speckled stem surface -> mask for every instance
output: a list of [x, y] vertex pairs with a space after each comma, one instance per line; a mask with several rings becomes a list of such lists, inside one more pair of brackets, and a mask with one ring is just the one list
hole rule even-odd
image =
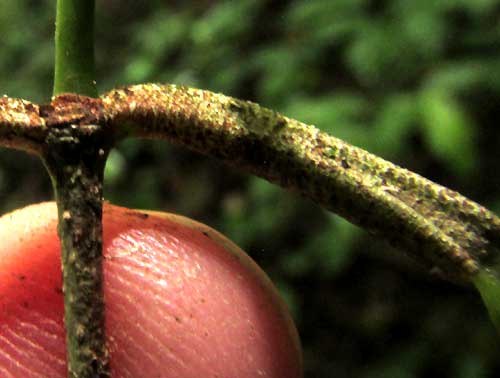
[[63, 283], [67, 352], [68, 378], [100, 378], [109, 377], [109, 368], [104, 329], [104, 307], [102, 287], [102, 187], [104, 167], [108, 149], [104, 147], [101, 127], [97, 125], [65, 125], [59, 128], [52, 128], [46, 139], [47, 147], [43, 154], [43, 159], [52, 179], [58, 206], [58, 232], [62, 246]]
[[252, 103], [205, 91], [181, 86], [145, 84], [112, 91], [102, 97], [105, 118], [108, 125], [124, 136], [160, 139], [183, 145], [193, 150], [221, 159], [234, 166], [262, 177], [281, 186], [298, 192], [371, 232], [385, 238], [395, 246], [400, 247], [430, 268], [438, 269], [452, 279], [463, 281], [475, 274], [483, 264], [492, 264], [498, 259], [500, 246], [500, 220], [490, 211], [456, 192], [434, 183], [418, 175], [307, 125]]
[[19, 99], [15, 99], [4, 96], [0, 98], [0, 144], [1, 146], [24, 150], [31, 153], [39, 153], [43, 148], [45, 138], [48, 132], [48, 128], [44, 119], [40, 112], [40, 106], [25, 100]]
[[109, 129], [96, 122], [101, 116], [101, 100], [70, 94], [55, 97], [49, 105], [38, 105], [22, 100], [5, 97], [0, 99], [0, 145], [23, 150], [40, 156], [49, 171], [57, 199], [59, 220], [58, 231], [61, 242], [65, 319], [67, 348], [68, 378], [103, 378], [109, 376], [109, 367], [104, 335], [104, 307], [102, 291], [102, 186], [105, 161], [113, 140]]
[[62, 96], [56, 97], [57, 107], [47, 113], [47, 106], [39, 106], [20, 100], [5, 98], [0, 101], [0, 144], [37, 153], [44, 135], [52, 128], [64, 123], [101, 125], [116, 139], [131, 137], [163, 139], [220, 159], [237, 168], [258, 175], [282, 186], [300, 193], [373, 233], [387, 239], [392, 244], [408, 252], [428, 268], [438, 270], [454, 281], [468, 282], [481, 269], [496, 265], [499, 259], [500, 239], [500, 219], [489, 210], [457, 193], [323, 132], [314, 127], [289, 118], [253, 103], [202, 90], [172, 85], [143, 84], [110, 91], [98, 100], [75, 96], [69, 100]]
[[46, 139], [46, 148], [41, 156], [50, 174], [56, 196], [58, 211], [58, 232], [61, 242], [64, 301], [64, 319], [66, 331], [68, 378], [102, 378], [109, 377], [109, 367], [104, 328], [104, 319], [105, 311], [103, 298], [102, 259], [102, 185], [105, 162], [109, 147], [100, 125], [75, 125], [68, 124], [51, 128]]

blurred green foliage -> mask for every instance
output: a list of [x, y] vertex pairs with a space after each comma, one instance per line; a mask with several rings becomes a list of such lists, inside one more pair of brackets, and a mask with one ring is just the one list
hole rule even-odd
[[[166, 1], [98, 0], [97, 43], [98, 84], [101, 90], [139, 82], [169, 82], [200, 87], [255, 101], [311, 124], [462, 192], [485, 205], [500, 209], [500, 133], [497, 125], [500, 114], [500, 0], [300, 0]], [[161, 142], [125, 141], [111, 154], [106, 175], [106, 198], [121, 205], [182, 213], [219, 228], [251, 254], [267, 270], [291, 306], [303, 340], [307, 377], [448, 377], [471, 378], [500, 376], [499, 342], [476, 293], [435, 278], [386, 245], [343, 220], [292, 194], [203, 157]], [[0, 87], [6, 95], [48, 102], [52, 86], [54, 1], [0, 1]], [[29, 155], [3, 149], [0, 154], [0, 208], [2, 212], [52, 197], [49, 181], [40, 163]]]

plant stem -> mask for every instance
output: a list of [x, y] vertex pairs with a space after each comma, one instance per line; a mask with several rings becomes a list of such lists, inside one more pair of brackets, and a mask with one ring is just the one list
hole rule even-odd
[[46, 134], [67, 125], [99, 124], [116, 138], [134, 137], [165, 139], [224, 161], [300, 193], [373, 233], [386, 238], [393, 244], [412, 254], [418, 262], [454, 280], [475, 284], [481, 293], [495, 323], [500, 326], [500, 306], [495, 303], [500, 294], [500, 219], [494, 213], [454, 191], [432, 182], [425, 178], [307, 125], [252, 103], [197, 89], [172, 85], [145, 84], [114, 90], [96, 100], [81, 96], [60, 96], [53, 101], [51, 110], [26, 101], [7, 98], [0, 100], [0, 145], [19, 148], [36, 153]]
[[95, 78], [94, 47], [94, 18], [95, 0], [57, 0], [56, 28], [55, 37], [55, 70], [53, 94], [55, 96], [64, 93], [72, 93], [94, 97], [98, 96]]
[[163, 139], [223, 160], [240, 169], [244, 169], [289, 189], [297, 191], [371, 232], [389, 240], [391, 244], [408, 252], [435, 272], [457, 281], [467, 282], [484, 267], [490, 266], [500, 255], [500, 219], [487, 209], [457, 193], [359, 148], [321, 132], [315, 127], [307, 125], [255, 104], [207, 91], [172, 85], [145, 84], [112, 91], [102, 97], [104, 112], [102, 116], [108, 126], [124, 136]]
[[[102, 126], [67, 123], [50, 129], [46, 141], [46, 148], [43, 152], [43, 159], [51, 177], [58, 207], [58, 233], [61, 241], [67, 356], [68, 378], [98, 378], [110, 376], [104, 329], [104, 304], [102, 286], [102, 188], [104, 168], [108, 149], [103, 148]], [[94, 22], [95, 0], [57, 0], [55, 44], [55, 67], [53, 96], [69, 93], [97, 98], [98, 94], [95, 79], [94, 46]], [[65, 100], [63, 95], [60, 101], [64, 105]]]
[[56, 195], [58, 210], [58, 230], [62, 248], [63, 282], [67, 352], [68, 378], [94, 378], [109, 377], [108, 355], [105, 344], [104, 321], [104, 305], [102, 287], [102, 184], [105, 161], [109, 148], [100, 147], [107, 138], [103, 135], [101, 126], [89, 125], [81, 125], [77, 127], [67, 125], [60, 128], [52, 128], [47, 138], [47, 148], [43, 156], [44, 162], [50, 174]]

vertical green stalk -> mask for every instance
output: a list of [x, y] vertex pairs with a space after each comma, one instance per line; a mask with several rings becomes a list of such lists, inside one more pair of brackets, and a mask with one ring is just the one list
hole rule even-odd
[[[65, 124], [51, 129], [47, 138], [43, 158], [52, 180], [58, 208], [58, 233], [61, 241], [66, 338], [68, 373], [68, 378], [104, 378], [110, 376], [104, 329], [104, 309], [102, 271], [102, 188], [104, 167], [110, 140], [104, 135], [102, 125], [81, 125]], [[94, 97], [98, 96], [95, 80], [94, 47], [94, 22], [95, 0], [57, 0], [55, 44], [56, 50], [55, 61], [54, 96], [66, 93]], [[57, 100], [51, 104], [57, 109]]]
[[55, 70], [53, 94], [55, 96], [64, 93], [72, 93], [94, 97], [98, 96], [95, 78], [94, 47], [94, 20], [95, 0], [57, 0], [56, 28], [55, 37]]

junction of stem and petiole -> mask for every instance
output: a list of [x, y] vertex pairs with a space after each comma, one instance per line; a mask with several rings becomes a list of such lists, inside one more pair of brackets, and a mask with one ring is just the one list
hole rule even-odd
[[[471, 283], [482, 272], [492, 268], [500, 255], [500, 220], [494, 213], [456, 192], [370, 153], [324, 133], [313, 126], [307, 125], [255, 104], [208, 91], [173, 85], [144, 84], [110, 91], [98, 99], [68, 94], [55, 97], [50, 105], [37, 105], [22, 100], [0, 99], [0, 144], [19, 148], [42, 155], [53, 176], [58, 197], [62, 198], [64, 181], [72, 182], [82, 176], [82, 187], [90, 188], [102, 174], [80, 176], [81, 172], [98, 172], [103, 166], [92, 166], [92, 161], [106, 155], [114, 140], [129, 137], [162, 139], [222, 160], [238, 169], [258, 175], [287, 189], [296, 191], [374, 234], [386, 239], [401, 250], [409, 252], [419, 263], [455, 281]], [[74, 215], [63, 209], [61, 223]], [[67, 171], [57, 172], [58, 167], [66, 167]]]
[[[63, 122], [64, 116], [57, 102], [45, 110], [45, 118], [53, 121], [47, 133], [41, 156], [52, 180], [58, 207], [58, 233], [61, 241], [65, 319], [67, 350], [68, 376], [72, 378], [103, 378], [109, 376], [108, 354], [106, 348], [104, 328], [104, 312], [102, 265], [102, 220], [103, 178], [105, 163], [111, 144], [111, 136], [104, 127], [98, 124], [85, 124]], [[85, 117], [81, 117], [80, 122], [85, 122]]]

